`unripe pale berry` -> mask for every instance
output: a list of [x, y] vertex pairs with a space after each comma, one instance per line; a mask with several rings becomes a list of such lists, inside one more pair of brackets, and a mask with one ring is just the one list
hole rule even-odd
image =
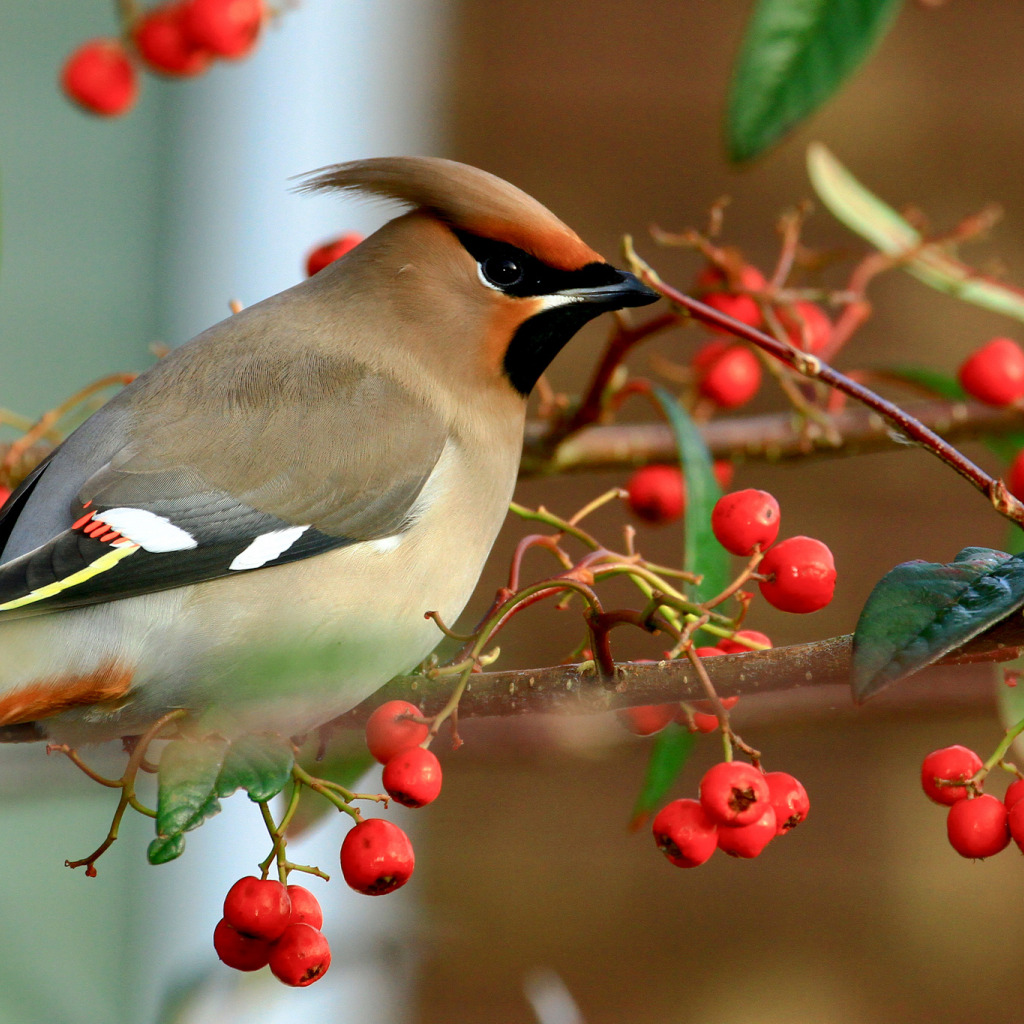
[[950, 844], [963, 858], [982, 859], [999, 852], [1007, 846], [1010, 840], [1007, 811], [1003, 802], [991, 795], [986, 794], [972, 799], [964, 799], [956, 802], [950, 808], [947, 819], [947, 833]]
[[961, 366], [958, 372], [960, 384], [968, 394], [982, 402], [997, 407], [1006, 406], [1024, 397], [1024, 350], [1012, 339], [1001, 337], [994, 339], [972, 353]]
[[732, 554], [746, 557], [752, 554], [757, 547], [763, 552], [777, 539], [780, 522], [780, 512], [777, 500], [768, 492], [755, 489], [746, 489], [725, 494], [716, 502], [711, 515], [711, 526], [716, 538]]
[[363, 236], [355, 232], [351, 232], [324, 243], [314, 249], [308, 254], [306, 262], [306, 273], [309, 278], [353, 249], [363, 240]]
[[836, 575], [832, 553], [823, 542], [806, 536], [796, 536], [783, 541], [770, 548], [758, 566], [758, 572], [769, 578], [758, 583], [761, 593], [772, 606], [784, 611], [796, 613], [809, 613], [825, 607], [833, 597]]
[[370, 753], [380, 764], [385, 764], [398, 753], [420, 745], [426, 740], [429, 730], [426, 724], [412, 720], [409, 716], [422, 717], [419, 709], [408, 701], [393, 700], [385, 703], [372, 712], [366, 724], [366, 742]]
[[272, 942], [243, 935], [231, 926], [225, 919], [221, 919], [215, 928], [213, 939], [214, 948], [220, 960], [233, 969], [246, 972], [258, 970], [268, 965]]
[[769, 803], [760, 807], [760, 811], [756, 819], [744, 825], [728, 826], [722, 825], [718, 831], [718, 848], [731, 856], [748, 859], [757, 857], [777, 834], [777, 822], [774, 807]]
[[406, 883], [414, 870], [415, 859], [412, 846], [407, 836], [399, 827], [384, 819], [367, 819], [354, 826], [346, 835], [341, 848], [340, 859], [343, 875], [350, 887], [363, 894], [376, 896], [392, 892]]
[[716, 850], [718, 829], [698, 801], [690, 799], [678, 799], [667, 805], [656, 815], [652, 824], [652, 831], [657, 846], [674, 865], [686, 868], [695, 867], [707, 861]]
[[769, 772], [764, 775], [768, 784], [771, 804], [775, 811], [777, 831], [778, 836], [786, 833], [806, 819], [809, 809], [809, 799], [805, 788], [801, 782], [793, 776], [784, 772]]
[[125, 113], [135, 102], [138, 92], [138, 83], [135, 68], [120, 41], [113, 39], [94, 39], [80, 45], [67, 59], [61, 72], [61, 85], [66, 95], [88, 111], [104, 116], [115, 116]]
[[269, 965], [273, 974], [285, 984], [294, 987], [305, 987], [318, 980], [325, 974], [331, 963], [331, 954], [327, 939], [318, 929], [307, 923], [297, 923], [289, 925], [281, 936], [272, 946], [269, 958]]
[[746, 762], [733, 761], [716, 764], [707, 771], [701, 780], [699, 788], [701, 804], [711, 819], [719, 824], [729, 826], [745, 825], [757, 821], [770, 801], [769, 787], [762, 772]]
[[946, 805], [952, 805], [967, 797], [968, 791], [965, 786], [940, 785], [939, 781], [966, 782], [983, 766], [980, 757], [972, 750], [960, 745], [954, 745], [931, 752], [924, 758], [921, 769], [921, 785], [926, 795], [935, 803]]
[[442, 770], [437, 757], [429, 750], [419, 747], [414, 747], [395, 755], [384, 767], [382, 778], [384, 788], [394, 800], [407, 807], [416, 808], [425, 806], [437, 798], [442, 788]]
[[223, 908], [224, 918], [235, 930], [249, 937], [272, 941], [281, 935], [288, 923], [291, 912], [290, 900], [285, 886], [278, 881], [248, 876], [237, 881], [228, 891]]

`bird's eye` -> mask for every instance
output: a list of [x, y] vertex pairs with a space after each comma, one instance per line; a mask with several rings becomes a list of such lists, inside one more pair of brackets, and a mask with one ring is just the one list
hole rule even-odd
[[525, 275], [525, 268], [521, 262], [509, 256], [495, 256], [485, 260], [482, 265], [482, 271], [487, 280], [500, 289], [516, 285], [522, 281]]

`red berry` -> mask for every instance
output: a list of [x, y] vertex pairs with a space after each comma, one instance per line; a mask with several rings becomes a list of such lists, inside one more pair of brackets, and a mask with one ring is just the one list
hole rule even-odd
[[679, 704], [672, 704], [648, 705], [620, 709], [616, 713], [621, 724], [629, 731], [639, 736], [648, 736], [657, 733], [672, 721], [679, 709]]
[[772, 648], [772, 641], [764, 634], [755, 630], [738, 630], [732, 638], [723, 638], [717, 641], [717, 647], [725, 653], [747, 653], [756, 649], [740, 642], [743, 638], [768, 649]]
[[213, 939], [214, 948], [218, 956], [227, 966], [240, 971], [256, 971], [267, 965], [270, 957], [271, 944], [268, 940], [256, 939], [243, 935], [232, 927], [225, 919], [221, 919], [215, 928]]
[[331, 964], [331, 954], [327, 939], [318, 929], [307, 923], [297, 923], [289, 925], [281, 936], [273, 945], [270, 953], [269, 964], [272, 973], [285, 984], [294, 987], [305, 987], [316, 981], [325, 974]]
[[769, 492], [753, 489], [747, 489], [726, 494], [716, 502], [711, 514], [711, 526], [716, 538], [728, 552], [741, 556], [750, 556], [757, 547], [764, 552], [777, 538], [780, 521], [780, 509], [777, 501]]
[[117, 39], [93, 39], [81, 45], [67, 58], [61, 73], [61, 85], [67, 96], [89, 111], [104, 116], [115, 116], [125, 113], [135, 102], [138, 91], [136, 71], [122, 44]]
[[678, 466], [662, 465], [650, 465], [641, 468], [634, 473], [627, 484], [628, 502], [633, 513], [642, 519], [653, 524], [666, 524], [680, 518], [685, 506], [685, 493], [682, 473]]
[[394, 756], [384, 767], [382, 779], [385, 790], [399, 803], [412, 808], [422, 807], [434, 801], [440, 793], [442, 784], [442, 770], [437, 757], [429, 750], [419, 747], [413, 747]]
[[366, 742], [370, 753], [380, 764], [385, 764], [397, 754], [421, 744], [428, 737], [429, 727], [425, 724], [413, 720], [406, 716], [422, 717], [419, 709], [408, 701], [392, 700], [378, 707], [370, 716], [366, 725]]
[[291, 909], [288, 924], [305, 923], [317, 929], [321, 929], [323, 922], [323, 914], [319, 903], [315, 896], [307, 889], [299, 885], [289, 884], [287, 890], [290, 899]]
[[741, 406], [754, 397], [760, 387], [762, 371], [760, 361], [746, 345], [711, 342], [698, 352], [693, 363], [697, 378], [697, 386], [700, 394], [722, 408], [729, 409]]
[[[759, 304], [752, 296], [744, 294], [732, 294], [720, 292], [704, 295], [702, 302], [723, 314], [752, 327], [760, 328], [763, 318]], [[711, 330], [729, 333], [727, 327], [718, 327], [707, 325]]]
[[973, 751], [961, 745], [956, 745], [934, 751], [925, 757], [921, 769], [921, 785], [926, 795], [934, 802], [945, 805], [952, 805], [967, 797], [968, 791], [965, 786], [938, 785], [939, 780], [947, 781], [964, 782], [972, 777], [983, 766], [980, 757]]
[[239, 880], [229, 889], [224, 904], [224, 918], [235, 930], [249, 937], [272, 941], [281, 935], [288, 923], [291, 912], [290, 901], [286, 887], [277, 881], [249, 876]]
[[1024, 448], [1015, 457], [1008, 470], [1005, 481], [1012, 495], [1024, 501]]
[[1008, 828], [1011, 836], [1021, 851], [1024, 852], [1024, 801], [1018, 799], [1009, 809], [1007, 819]]
[[133, 38], [140, 57], [151, 70], [174, 76], [192, 76], [206, 71], [213, 57], [208, 50], [197, 45], [186, 29], [183, 5], [175, 0], [148, 10], [137, 23], [133, 32]]
[[717, 829], [698, 801], [690, 799], [678, 799], [664, 807], [654, 818], [652, 829], [656, 845], [675, 866], [687, 868], [699, 866], [710, 858], [717, 846]]
[[359, 823], [347, 833], [342, 845], [340, 856], [342, 872], [348, 885], [357, 891], [367, 895], [380, 895], [388, 893], [404, 885], [413, 873], [415, 860], [412, 846], [407, 836], [399, 827], [384, 819], [368, 819]]
[[757, 857], [774, 837], [778, 834], [776, 813], [771, 803], [761, 806], [757, 818], [748, 824], [730, 827], [724, 826], [718, 829], [718, 848], [731, 856], [748, 859]]
[[716, 764], [707, 771], [700, 782], [700, 802], [711, 819], [717, 823], [729, 826], [748, 825], [758, 820], [770, 799], [769, 788], [763, 773], [751, 765], [743, 762], [732, 761]]
[[1001, 800], [991, 795], [983, 795], [975, 798], [961, 800], [951, 805], [947, 819], [947, 832], [950, 844], [964, 858], [982, 859], [999, 852], [1007, 846], [1010, 840], [1007, 809]]
[[306, 271], [308, 277], [312, 276], [353, 249], [363, 240], [363, 236], [353, 231], [340, 237], [324, 243], [311, 251], [307, 256]]
[[710, 646], [698, 647], [694, 649], [694, 653], [701, 658], [718, 656], [728, 653], [720, 647], [716, 645], [717, 646]]
[[735, 468], [732, 462], [728, 460], [716, 460], [713, 464], [713, 473], [720, 488], [724, 490], [730, 486], [735, 473]]
[[1009, 811], [1015, 804], [1024, 798], [1024, 779], [1016, 779], [1008, 788], [1004, 796], [1004, 803]]
[[799, 301], [794, 303], [790, 309], [781, 307], [775, 312], [787, 335], [789, 341], [794, 347], [813, 354], [818, 352], [826, 346], [831, 338], [833, 324], [819, 305], [809, 301]]
[[787, 832], [806, 819], [809, 809], [809, 799], [805, 788], [801, 782], [793, 776], [784, 772], [772, 772], [764, 774], [768, 784], [771, 804], [775, 812], [777, 827], [777, 834], [781, 835]]
[[694, 731], [704, 734], [708, 734], [715, 731], [719, 728], [720, 724], [717, 716], [703, 712], [694, 712], [692, 716]]
[[701, 296], [711, 292], [722, 291], [729, 292], [739, 290], [756, 292], [764, 289], [767, 283], [763, 274], [751, 264], [742, 264], [737, 267], [731, 266], [726, 270], [714, 264], [708, 264], [698, 275], [694, 284], [694, 291]]
[[967, 393], [980, 401], [993, 406], [1006, 406], [1024, 397], [1024, 350], [1012, 339], [1000, 337], [994, 339], [972, 353], [961, 366], [958, 372], [959, 382]]
[[221, 57], [230, 58], [240, 58], [249, 53], [255, 45], [267, 14], [265, 3], [261, 0], [185, 0], [184, 15], [188, 33], [197, 44]]
[[806, 536], [796, 536], [783, 541], [769, 549], [757, 570], [769, 578], [758, 583], [761, 593], [772, 606], [783, 611], [798, 613], [809, 613], [825, 607], [833, 597], [836, 575], [832, 553], [826, 545], [820, 541]]

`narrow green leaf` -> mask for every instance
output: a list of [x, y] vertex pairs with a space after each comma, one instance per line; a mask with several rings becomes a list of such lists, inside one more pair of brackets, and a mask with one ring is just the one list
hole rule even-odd
[[[868, 190], [819, 142], [808, 147], [807, 159], [809, 176], [817, 195], [838, 220], [887, 255], [896, 256], [911, 253], [922, 241], [921, 234], [892, 208]], [[929, 286], [959, 299], [1024, 321], [1024, 291], [984, 275], [955, 258], [945, 249], [927, 246], [907, 259], [902, 268]]]
[[696, 743], [696, 735], [678, 725], [671, 724], [656, 736], [648, 765], [644, 783], [633, 809], [632, 827], [639, 828], [660, 805], [686, 763]]
[[773, 144], [787, 131], [823, 104], [861, 63], [884, 34], [901, 7], [902, 0], [759, 0], [748, 25], [732, 80], [726, 123], [727, 144], [731, 160], [738, 162], [753, 158]]
[[245, 790], [253, 801], [259, 802], [267, 800], [281, 792], [290, 779], [294, 758], [291, 744], [278, 734], [245, 735], [232, 743], [225, 756], [216, 782], [216, 795], [223, 798], [229, 796], [240, 788]]
[[151, 841], [147, 850], [147, 858], [150, 864], [156, 865], [170, 862], [183, 854], [185, 847], [185, 836], [181, 833], [166, 837], [158, 837]]
[[683, 568], [701, 574], [702, 583], [690, 589], [697, 600], [706, 600], [721, 592], [729, 582], [729, 556], [715, 538], [711, 528], [711, 511], [722, 493], [713, 471], [713, 461], [698, 429], [674, 395], [662, 388], [654, 387], [653, 394], [668, 420], [675, 437], [682, 470], [686, 483], [686, 503], [684, 517], [684, 545]]
[[854, 698], [860, 703], [893, 682], [920, 670], [1024, 606], [1024, 559], [982, 547], [964, 548], [950, 564], [911, 561], [895, 567], [875, 586], [861, 613], [853, 638], [852, 683]]
[[217, 781], [228, 746], [227, 741], [217, 738], [208, 738], [203, 740], [181, 739], [171, 741], [161, 755], [158, 777], [158, 797], [156, 827], [158, 837], [171, 837], [197, 827], [209, 817], [219, 812], [220, 806], [217, 796]]
[[930, 368], [912, 365], [903, 365], [894, 367], [885, 367], [885, 373], [896, 379], [925, 389], [940, 397], [953, 401], [961, 401], [966, 399], [966, 394], [955, 377]]

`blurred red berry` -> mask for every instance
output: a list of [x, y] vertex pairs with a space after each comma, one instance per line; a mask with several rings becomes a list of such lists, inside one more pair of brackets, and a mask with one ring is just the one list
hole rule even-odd
[[353, 231], [330, 241], [326, 242], [314, 249], [308, 254], [306, 262], [306, 273], [309, 278], [353, 249], [363, 240], [363, 236]]
[[221, 919], [215, 927], [213, 938], [213, 944], [218, 956], [227, 966], [240, 971], [254, 971], [263, 968], [269, 961], [271, 949], [271, 942], [267, 940], [257, 939], [243, 935], [231, 926], [225, 919]]
[[768, 784], [771, 804], [775, 811], [777, 834], [781, 835], [789, 831], [805, 820], [809, 811], [809, 799], [805, 788], [801, 782], [793, 776], [784, 772], [772, 772], [764, 774]]
[[693, 362], [699, 394], [725, 409], [737, 408], [752, 399], [760, 387], [762, 373], [760, 361], [746, 345], [712, 341], [697, 352]]
[[104, 116], [115, 116], [125, 113], [136, 101], [138, 90], [137, 75], [133, 64], [120, 41], [113, 39], [94, 39], [80, 45], [67, 59], [61, 72], [61, 86], [68, 97], [90, 112]]
[[135, 45], [141, 59], [151, 70], [171, 76], [192, 76], [200, 74], [208, 68], [212, 59], [210, 51], [198, 45], [186, 30], [183, 4], [175, 1], [149, 9], [137, 22], [132, 34]]
[[267, 9], [264, 0], [187, 0], [184, 4], [184, 15], [187, 31], [196, 44], [212, 52], [218, 56], [230, 59], [240, 58], [248, 54], [256, 44], [263, 24], [267, 16]]
[[694, 292], [700, 296], [711, 292], [740, 290], [747, 291], [761, 291], [766, 287], [767, 281], [759, 269], [749, 264], [741, 264], [737, 271], [730, 267], [728, 271], [714, 264], [708, 264], [698, 275], [694, 283]]
[[758, 583], [761, 593], [772, 606], [783, 611], [798, 613], [809, 613], [825, 607], [833, 597], [836, 575], [832, 553], [823, 542], [806, 536], [796, 536], [783, 541], [770, 548], [759, 565], [758, 571], [769, 578]]
[[310, 891], [299, 885], [289, 884], [287, 888], [290, 900], [291, 908], [288, 924], [305, 923], [317, 929], [321, 928], [323, 923], [323, 914], [319, 902]]
[[685, 504], [685, 495], [682, 473], [678, 466], [662, 465], [649, 465], [637, 470], [631, 477], [626, 487], [630, 508], [636, 516], [652, 524], [663, 525], [678, 519], [682, 514]]
[[291, 912], [291, 904], [286, 888], [278, 881], [250, 876], [238, 880], [230, 889], [225, 899], [223, 911], [224, 919], [237, 931], [249, 937], [271, 941], [277, 939], [287, 926]]
[[762, 772], [746, 762], [733, 761], [716, 764], [707, 771], [701, 780], [699, 790], [701, 804], [711, 819], [717, 823], [728, 826], [744, 825], [756, 822], [769, 802], [769, 787]]
[[777, 538], [780, 522], [780, 510], [777, 500], [768, 492], [755, 489], [746, 489], [725, 494], [716, 502], [711, 515], [711, 526], [716, 538], [728, 552], [741, 556], [750, 556], [757, 547], [764, 552]]
[[959, 383], [969, 395], [984, 403], [998, 407], [1008, 405], [1024, 397], [1024, 350], [1012, 339], [1001, 337], [994, 339], [972, 353], [961, 366], [958, 372]]
[[408, 716], [422, 717], [419, 708], [406, 701], [392, 699], [373, 711], [366, 723], [366, 742], [370, 753], [380, 764], [385, 764], [399, 753], [420, 745], [426, 740], [429, 730], [426, 724], [412, 720]]
[[792, 346], [815, 355], [830, 342], [833, 325], [831, 321], [819, 305], [809, 301], [797, 301], [789, 308], [780, 307], [776, 311], [777, 316], [787, 335]]
[[980, 757], [973, 751], [961, 745], [954, 745], [931, 752], [924, 758], [921, 769], [921, 785], [926, 795], [934, 802], [945, 805], [951, 805], [967, 797], [968, 791], [965, 786], [940, 785], [939, 781], [964, 782], [972, 777], [983, 766]]
[[1015, 457], [1008, 470], [1005, 481], [1010, 492], [1019, 499], [1024, 500], [1024, 448]]
[[673, 704], [649, 705], [619, 709], [616, 713], [618, 720], [627, 730], [639, 736], [648, 736], [657, 733], [671, 722], [675, 717], [679, 709], [678, 702]]
[[735, 474], [735, 468], [733, 463], [728, 460], [716, 460], [713, 465], [713, 473], [720, 488], [724, 490], [730, 486]]
[[963, 858], [982, 859], [999, 852], [1007, 846], [1010, 840], [1007, 810], [1003, 802], [991, 795], [984, 795], [971, 799], [964, 799], [956, 802], [950, 808], [947, 819], [947, 834], [951, 845]]
[[777, 826], [776, 813], [771, 803], [759, 806], [759, 812], [756, 818], [747, 824], [735, 826], [721, 826], [718, 831], [718, 848], [731, 856], [748, 859], [757, 857], [777, 834]]
[[441, 791], [442, 783], [442, 770], [437, 757], [429, 750], [417, 746], [395, 755], [384, 767], [382, 779], [384, 787], [391, 797], [404, 806], [415, 808], [423, 807], [435, 800]]
[[327, 939], [318, 929], [307, 923], [297, 923], [289, 925], [282, 935], [272, 946], [268, 963], [273, 974], [285, 984], [294, 987], [305, 987], [318, 980], [325, 974], [331, 964], [331, 954]]
[[657, 846], [674, 865], [685, 868], [695, 867], [707, 861], [716, 850], [718, 830], [698, 801], [690, 799], [678, 799], [664, 807], [656, 816], [652, 824], [652, 831]]
[[415, 861], [413, 847], [407, 835], [399, 827], [384, 819], [367, 819], [354, 826], [346, 835], [341, 848], [340, 859], [343, 876], [350, 887], [363, 894], [376, 896], [389, 893], [404, 885], [413, 873]]
[[771, 640], [764, 633], [754, 630], [737, 630], [733, 638], [723, 638], [718, 640], [716, 646], [725, 653], [746, 653], [756, 649], [738, 641], [745, 639], [769, 649], [773, 646]]

